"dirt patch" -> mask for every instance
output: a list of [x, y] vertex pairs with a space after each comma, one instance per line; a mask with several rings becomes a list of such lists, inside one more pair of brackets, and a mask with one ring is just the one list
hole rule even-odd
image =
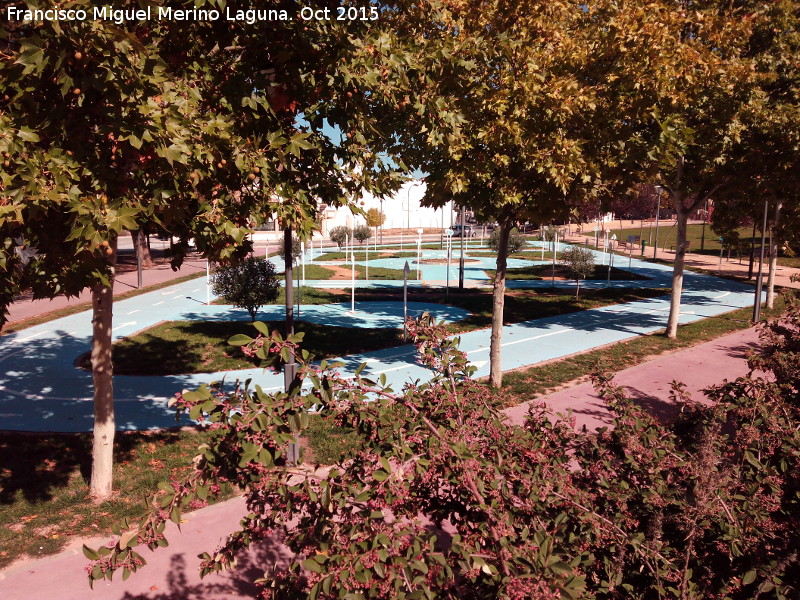
[[[324, 268], [332, 271], [333, 275], [328, 279], [336, 280], [340, 280], [345, 279], [349, 280], [352, 279], [352, 271], [351, 267], [347, 267], [335, 265], [326, 264]], [[358, 273], [355, 274], [358, 276]]]

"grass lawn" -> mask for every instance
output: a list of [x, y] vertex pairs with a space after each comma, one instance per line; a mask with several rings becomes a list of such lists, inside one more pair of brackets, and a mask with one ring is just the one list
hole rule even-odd
[[[172, 321], [161, 323], [114, 344], [112, 354], [115, 375], [171, 375], [193, 373], [207, 373], [255, 367], [259, 361], [244, 356], [239, 347], [228, 346], [227, 341], [232, 335], [242, 333], [255, 337], [256, 332], [251, 323], [238, 321]], [[327, 358], [399, 345], [402, 340], [402, 330], [383, 328], [353, 330], [355, 329], [295, 321], [295, 332], [305, 332], [303, 347], [319, 358]], [[284, 322], [265, 322], [272, 329], [282, 330]], [[88, 367], [88, 357], [83, 357], [82, 366]]]
[[[305, 278], [308, 280], [325, 280], [329, 279], [334, 275], [334, 271], [328, 268], [315, 264], [310, 264], [308, 263], [303, 267], [299, 265], [294, 267], [293, 272], [296, 281], [297, 274], [301, 276], [305, 273]], [[280, 275], [280, 279], [283, 280], [283, 275]]]
[[115, 439], [114, 498], [96, 507], [88, 497], [88, 482], [91, 466], [91, 434], [48, 434], [4, 433], [0, 439], [0, 533], [0, 567], [4, 567], [22, 554], [35, 557], [56, 553], [74, 536], [110, 535], [111, 527], [123, 518], [136, 518], [144, 512], [143, 498], [156, 492], [158, 483], [186, 473], [197, 451], [197, 446], [208, 439], [209, 433], [188, 430], [152, 432], [118, 432]]
[[[532, 265], [532, 266], [510, 269], [507, 270], [506, 278], [509, 280], [540, 280], [550, 278], [553, 272], [553, 265]], [[641, 280], [648, 279], [629, 271], [612, 266], [610, 276], [611, 280]], [[595, 265], [593, 274], [586, 279], [591, 280], [606, 280], [609, 274], [607, 266], [599, 265]], [[562, 277], [569, 280], [571, 276], [566, 268], [562, 265], [557, 263], [555, 273], [556, 277]], [[494, 278], [496, 270], [486, 270], [487, 275], [491, 278]]]

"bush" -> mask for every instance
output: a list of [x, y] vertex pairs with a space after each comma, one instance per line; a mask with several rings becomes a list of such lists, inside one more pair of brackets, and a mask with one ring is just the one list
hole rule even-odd
[[375, 208], [370, 208], [366, 214], [366, 222], [367, 226], [376, 228], [384, 224], [386, 217], [379, 209]]
[[347, 239], [352, 239], [353, 232], [349, 227], [345, 226], [337, 226], [330, 230], [329, 234], [330, 240], [337, 244], [340, 250], [342, 249]]
[[257, 311], [260, 307], [277, 299], [279, 292], [279, 281], [275, 273], [274, 265], [267, 260], [250, 257], [238, 263], [222, 266], [211, 276], [211, 282], [212, 290], [226, 301], [237, 307], [246, 309], [254, 322]]
[[[509, 255], [517, 252], [525, 246], [526, 240], [524, 236], [514, 227], [509, 234], [507, 254]], [[492, 232], [488, 240], [489, 247], [496, 252], [499, 250], [499, 239], [501, 228], [497, 226]]]
[[[293, 263], [297, 263], [299, 260], [302, 253], [302, 248], [301, 241], [297, 238], [293, 236], [291, 244], [291, 254]], [[283, 242], [281, 245], [280, 256], [281, 260], [285, 263], [286, 258], [285, 255], [285, 246]]]
[[584, 248], [574, 246], [570, 246], [562, 251], [561, 257], [561, 261], [575, 280], [577, 284], [576, 293], [577, 298], [579, 294], [580, 284], [580, 279], [585, 279], [593, 274], [595, 266], [594, 259], [594, 255], [591, 250]]
[[[483, 387], [469, 378], [473, 370], [456, 345], [429, 317], [408, 324], [423, 364], [435, 372], [431, 381], [394, 391], [358, 373], [346, 379], [300, 350], [299, 379], [288, 394], [239, 387], [228, 393], [206, 387], [177, 396], [177, 407], [211, 423], [217, 437], [201, 448], [192, 473], [185, 481], [174, 481], [153, 501], [153, 510], [109, 547], [84, 551], [94, 562], [89, 579], [108, 578], [118, 568], [129, 574], [142, 564], [136, 546], [164, 546], [163, 526], [167, 518], [179, 523], [185, 507], [218, 495], [221, 482], [243, 488], [250, 513], [220, 550], [203, 555], [202, 573], [221, 571], [240, 550], [279, 531], [294, 556], [283, 565], [260, 565], [264, 598], [437, 598], [448, 599], [663, 598], [748, 600], [754, 598], [796, 598], [800, 583], [797, 530], [800, 526], [800, 413], [778, 381], [750, 376], [713, 390], [711, 406], [691, 401], [676, 386], [674, 419], [662, 422], [629, 400], [608, 378], [596, 373], [596, 385], [613, 418], [613, 426], [594, 433], [575, 430], [571, 421], [548, 413], [543, 405], [533, 405], [524, 426], [509, 425]], [[352, 458], [325, 470], [307, 466], [286, 468], [286, 445], [309, 424], [309, 410], [327, 414], [362, 437], [361, 450]], [[263, 337], [238, 336], [230, 341], [275, 367], [289, 357], [299, 338], [284, 339], [256, 323]]]
[[372, 236], [370, 229], [367, 225], [361, 225], [356, 227], [353, 231], [353, 235], [358, 242], [362, 244]]

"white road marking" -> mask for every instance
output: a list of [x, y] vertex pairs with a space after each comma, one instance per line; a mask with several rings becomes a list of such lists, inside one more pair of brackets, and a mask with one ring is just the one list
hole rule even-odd
[[138, 323], [135, 321], [131, 321], [129, 322], [123, 323], [112, 329], [112, 333], [113, 332], [125, 327], [132, 326], [136, 325]]
[[45, 332], [40, 332], [36, 334], [31, 335], [27, 337], [13, 340], [14, 343], [19, 343], [29, 341], [35, 338], [44, 335], [53, 333], [50, 331], [43, 331]]
[[163, 300], [153, 304], [153, 306], [157, 306], [162, 304], [166, 301], [163, 301]]
[[135, 313], [140, 312], [140, 309], [134, 309], [134, 310], [127, 312], [126, 315], [134, 314]]

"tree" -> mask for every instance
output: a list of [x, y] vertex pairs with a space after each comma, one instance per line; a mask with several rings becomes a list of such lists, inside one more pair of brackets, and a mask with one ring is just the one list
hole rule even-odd
[[275, 272], [275, 266], [269, 261], [261, 258], [249, 257], [240, 262], [221, 266], [214, 273], [211, 278], [212, 291], [226, 301], [237, 307], [246, 309], [251, 317], [251, 321], [255, 321], [256, 314], [259, 308], [276, 300], [279, 294], [280, 284]]
[[740, 4], [720, 1], [698, 4], [682, 1], [649, 2], [647, 10], [631, 5], [621, 10], [610, 6], [602, 19], [613, 19], [611, 45], [626, 50], [620, 53], [612, 69], [620, 94], [615, 100], [617, 112], [622, 118], [610, 122], [610, 128], [636, 126], [639, 134], [631, 139], [627, 156], [632, 159], [631, 173], [639, 167], [641, 183], [658, 183], [669, 193], [676, 213], [676, 249], [673, 267], [671, 304], [666, 333], [669, 338], [677, 337], [686, 247], [687, 222], [690, 214], [734, 180], [732, 169], [737, 142], [744, 129], [742, 120], [746, 111], [759, 101], [753, 61], [745, 55], [754, 25], [759, 19], [759, 14]]
[[353, 237], [353, 232], [348, 226], [337, 226], [330, 230], [329, 235], [330, 239], [337, 244], [340, 250], [348, 240], [352, 241]]
[[585, 248], [570, 246], [561, 253], [561, 261], [566, 267], [576, 282], [576, 299], [579, 295], [580, 285], [580, 279], [585, 279], [594, 273], [595, 264], [593, 252]]
[[[509, 232], [507, 244], [507, 254], [514, 254], [526, 246], [526, 239], [524, 235], [519, 232], [515, 227]], [[496, 252], [500, 249], [499, 241], [500, 237], [500, 232], [497, 228], [492, 231], [488, 240], [489, 247]]]
[[[244, 169], [252, 160], [234, 132], [232, 120], [211, 110], [195, 92], [189, 80], [164, 76], [169, 67], [152, 44], [144, 44], [104, 23], [96, 23], [87, 44], [83, 23], [46, 21], [32, 24], [8, 21], [0, 29], [4, 50], [0, 62], [5, 94], [0, 102], [0, 149], [6, 158], [0, 169], [0, 227], [6, 240], [0, 261], [3, 294], [2, 317], [16, 289], [31, 287], [35, 297], [51, 297], [58, 294], [75, 295], [88, 286], [92, 295], [93, 317], [92, 366], [95, 414], [91, 494], [97, 501], [110, 497], [114, 422], [111, 352], [112, 294], [118, 236], [124, 230], [135, 230], [154, 219], [185, 240], [192, 236], [207, 255], [223, 259], [232, 257], [243, 244], [250, 210], [247, 202], [224, 192], [240, 186], [244, 176], [237, 164]], [[210, 155], [230, 157], [230, 165], [216, 167], [205, 160]], [[177, 245], [174, 265], [180, 264], [186, 243]], [[32, 252], [21, 259], [20, 248]]]
[[368, 225], [362, 225], [356, 226], [353, 230], [353, 236], [361, 245], [370, 238], [372, 234]]
[[375, 229], [375, 237], [378, 238], [378, 228], [384, 224], [386, 220], [385, 214], [376, 208], [370, 208], [366, 214], [366, 225]]
[[[111, 355], [112, 291], [118, 234], [152, 223], [180, 239], [174, 246], [173, 267], [178, 268], [192, 238], [202, 254], [216, 261], [235, 260], [250, 251], [246, 239], [252, 225], [273, 217], [305, 238], [313, 228], [319, 201], [341, 206], [366, 191], [385, 195], [401, 183], [390, 139], [382, 133], [396, 125], [396, 95], [405, 75], [388, 68], [403, 52], [382, 42], [383, 23], [310, 20], [298, 26], [293, 19], [273, 21], [266, 41], [260, 24], [199, 20], [109, 22], [4, 21], [0, 26], [0, 76], [4, 82], [0, 110], [0, 227], [5, 241], [0, 249], [0, 298], [3, 316], [18, 289], [30, 286], [36, 296], [73, 295], [88, 287], [93, 291], [94, 329], [92, 354], [95, 406], [92, 496], [99, 500], [110, 497], [114, 423]], [[92, 10], [91, 0], [75, 0], [70, 7]], [[343, 133], [338, 141], [322, 130], [329, 125]], [[126, 0], [115, 7], [139, 8], [139, 1]], [[208, 0], [205, 6], [224, 9], [222, 0]]]
[[[301, 256], [302, 252], [302, 247], [300, 239], [295, 236], [292, 236], [291, 245], [291, 251], [290, 262], [297, 263]], [[281, 247], [280, 253], [279, 255], [284, 264], [287, 260], [286, 252], [284, 247]]]
[[[599, 195], [605, 186], [601, 175], [616, 164], [614, 154], [624, 136], [609, 141], [608, 132], [619, 133], [617, 129], [606, 127], [605, 122], [614, 111], [607, 103], [605, 75], [617, 52], [602, 42], [609, 30], [598, 26], [592, 6], [585, 10], [571, 2], [530, 0], [515, 3], [512, 11], [505, 2], [462, 2], [431, 17], [430, 12], [407, 10], [405, 20], [419, 19], [413, 30], [424, 29], [423, 59], [414, 109], [406, 115], [410, 124], [404, 159], [426, 173], [426, 205], [441, 206], [452, 200], [473, 210], [478, 221], [497, 221], [497, 265], [494, 279], [490, 360], [490, 382], [495, 387], [502, 385], [501, 350], [508, 239], [515, 221], [566, 222], [575, 207]], [[442, 56], [454, 57], [446, 62]]]

